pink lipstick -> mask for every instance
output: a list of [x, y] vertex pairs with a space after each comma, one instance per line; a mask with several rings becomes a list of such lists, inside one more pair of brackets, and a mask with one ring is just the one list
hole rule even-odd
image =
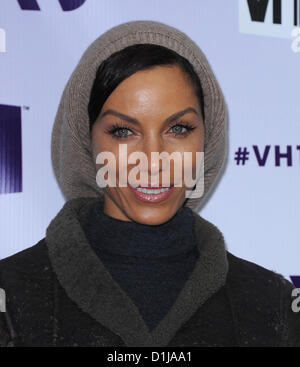
[[135, 188], [130, 185], [128, 185], [131, 191], [132, 191], [136, 198], [142, 201], [150, 203], [158, 203], [163, 201], [167, 199], [171, 194], [174, 190], [174, 186], [166, 187], [155, 187], [151, 188], [150, 186], [139, 186]]

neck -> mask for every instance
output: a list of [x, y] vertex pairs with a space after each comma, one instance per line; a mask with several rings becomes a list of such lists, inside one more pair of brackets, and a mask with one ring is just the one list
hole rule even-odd
[[180, 255], [192, 250], [195, 246], [194, 231], [194, 218], [192, 210], [187, 207], [183, 207], [168, 221], [159, 225], [148, 225], [139, 223], [132, 221], [124, 221], [105, 214], [103, 210], [104, 204], [101, 198], [92, 205], [87, 223], [86, 233], [90, 243], [99, 251], [117, 255], [141, 258], [157, 258], [175, 256]]

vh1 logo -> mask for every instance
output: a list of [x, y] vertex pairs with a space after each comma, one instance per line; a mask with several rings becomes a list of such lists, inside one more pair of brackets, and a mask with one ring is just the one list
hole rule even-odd
[[239, 29], [241, 33], [245, 33], [252, 34], [270, 36], [282, 38], [292, 38], [292, 32], [296, 27], [300, 27], [300, 0], [239, 0]]
[[22, 191], [22, 156], [21, 121], [21, 107], [17, 106], [3, 105], [0, 104], [0, 194], [7, 193], [14, 193]]
[[[83, 3], [87, 0], [58, 0], [61, 7], [63, 11], [71, 11], [76, 9], [83, 5]], [[18, 2], [22, 10], [40, 10], [40, 8], [37, 0], [18, 0]]]

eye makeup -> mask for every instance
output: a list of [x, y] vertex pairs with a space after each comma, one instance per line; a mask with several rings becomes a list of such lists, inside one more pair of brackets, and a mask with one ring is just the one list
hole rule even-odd
[[[125, 123], [121, 122], [121, 123], [117, 122], [112, 125], [112, 126], [105, 130], [105, 132], [109, 134], [113, 137], [117, 139], [126, 139], [130, 136], [134, 134], [134, 133], [131, 127], [130, 127]], [[171, 126], [169, 130], [176, 129], [177, 129], [177, 131], [173, 131], [174, 136], [177, 136], [184, 137], [190, 134], [196, 127], [187, 122], [179, 120], [174, 124]], [[185, 131], [181, 130], [185, 129]]]

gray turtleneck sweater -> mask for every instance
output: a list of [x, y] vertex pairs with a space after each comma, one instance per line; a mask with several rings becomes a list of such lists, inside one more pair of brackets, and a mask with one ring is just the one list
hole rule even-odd
[[192, 210], [185, 206], [168, 221], [160, 225], [149, 226], [132, 221], [123, 221], [106, 215], [103, 211], [103, 202], [99, 200], [95, 202], [91, 208], [85, 229], [86, 235], [93, 249], [103, 262], [114, 279], [129, 296], [138, 308], [150, 331], [154, 328], [170, 309], [187, 279], [192, 271], [199, 255], [194, 236], [194, 218]]

